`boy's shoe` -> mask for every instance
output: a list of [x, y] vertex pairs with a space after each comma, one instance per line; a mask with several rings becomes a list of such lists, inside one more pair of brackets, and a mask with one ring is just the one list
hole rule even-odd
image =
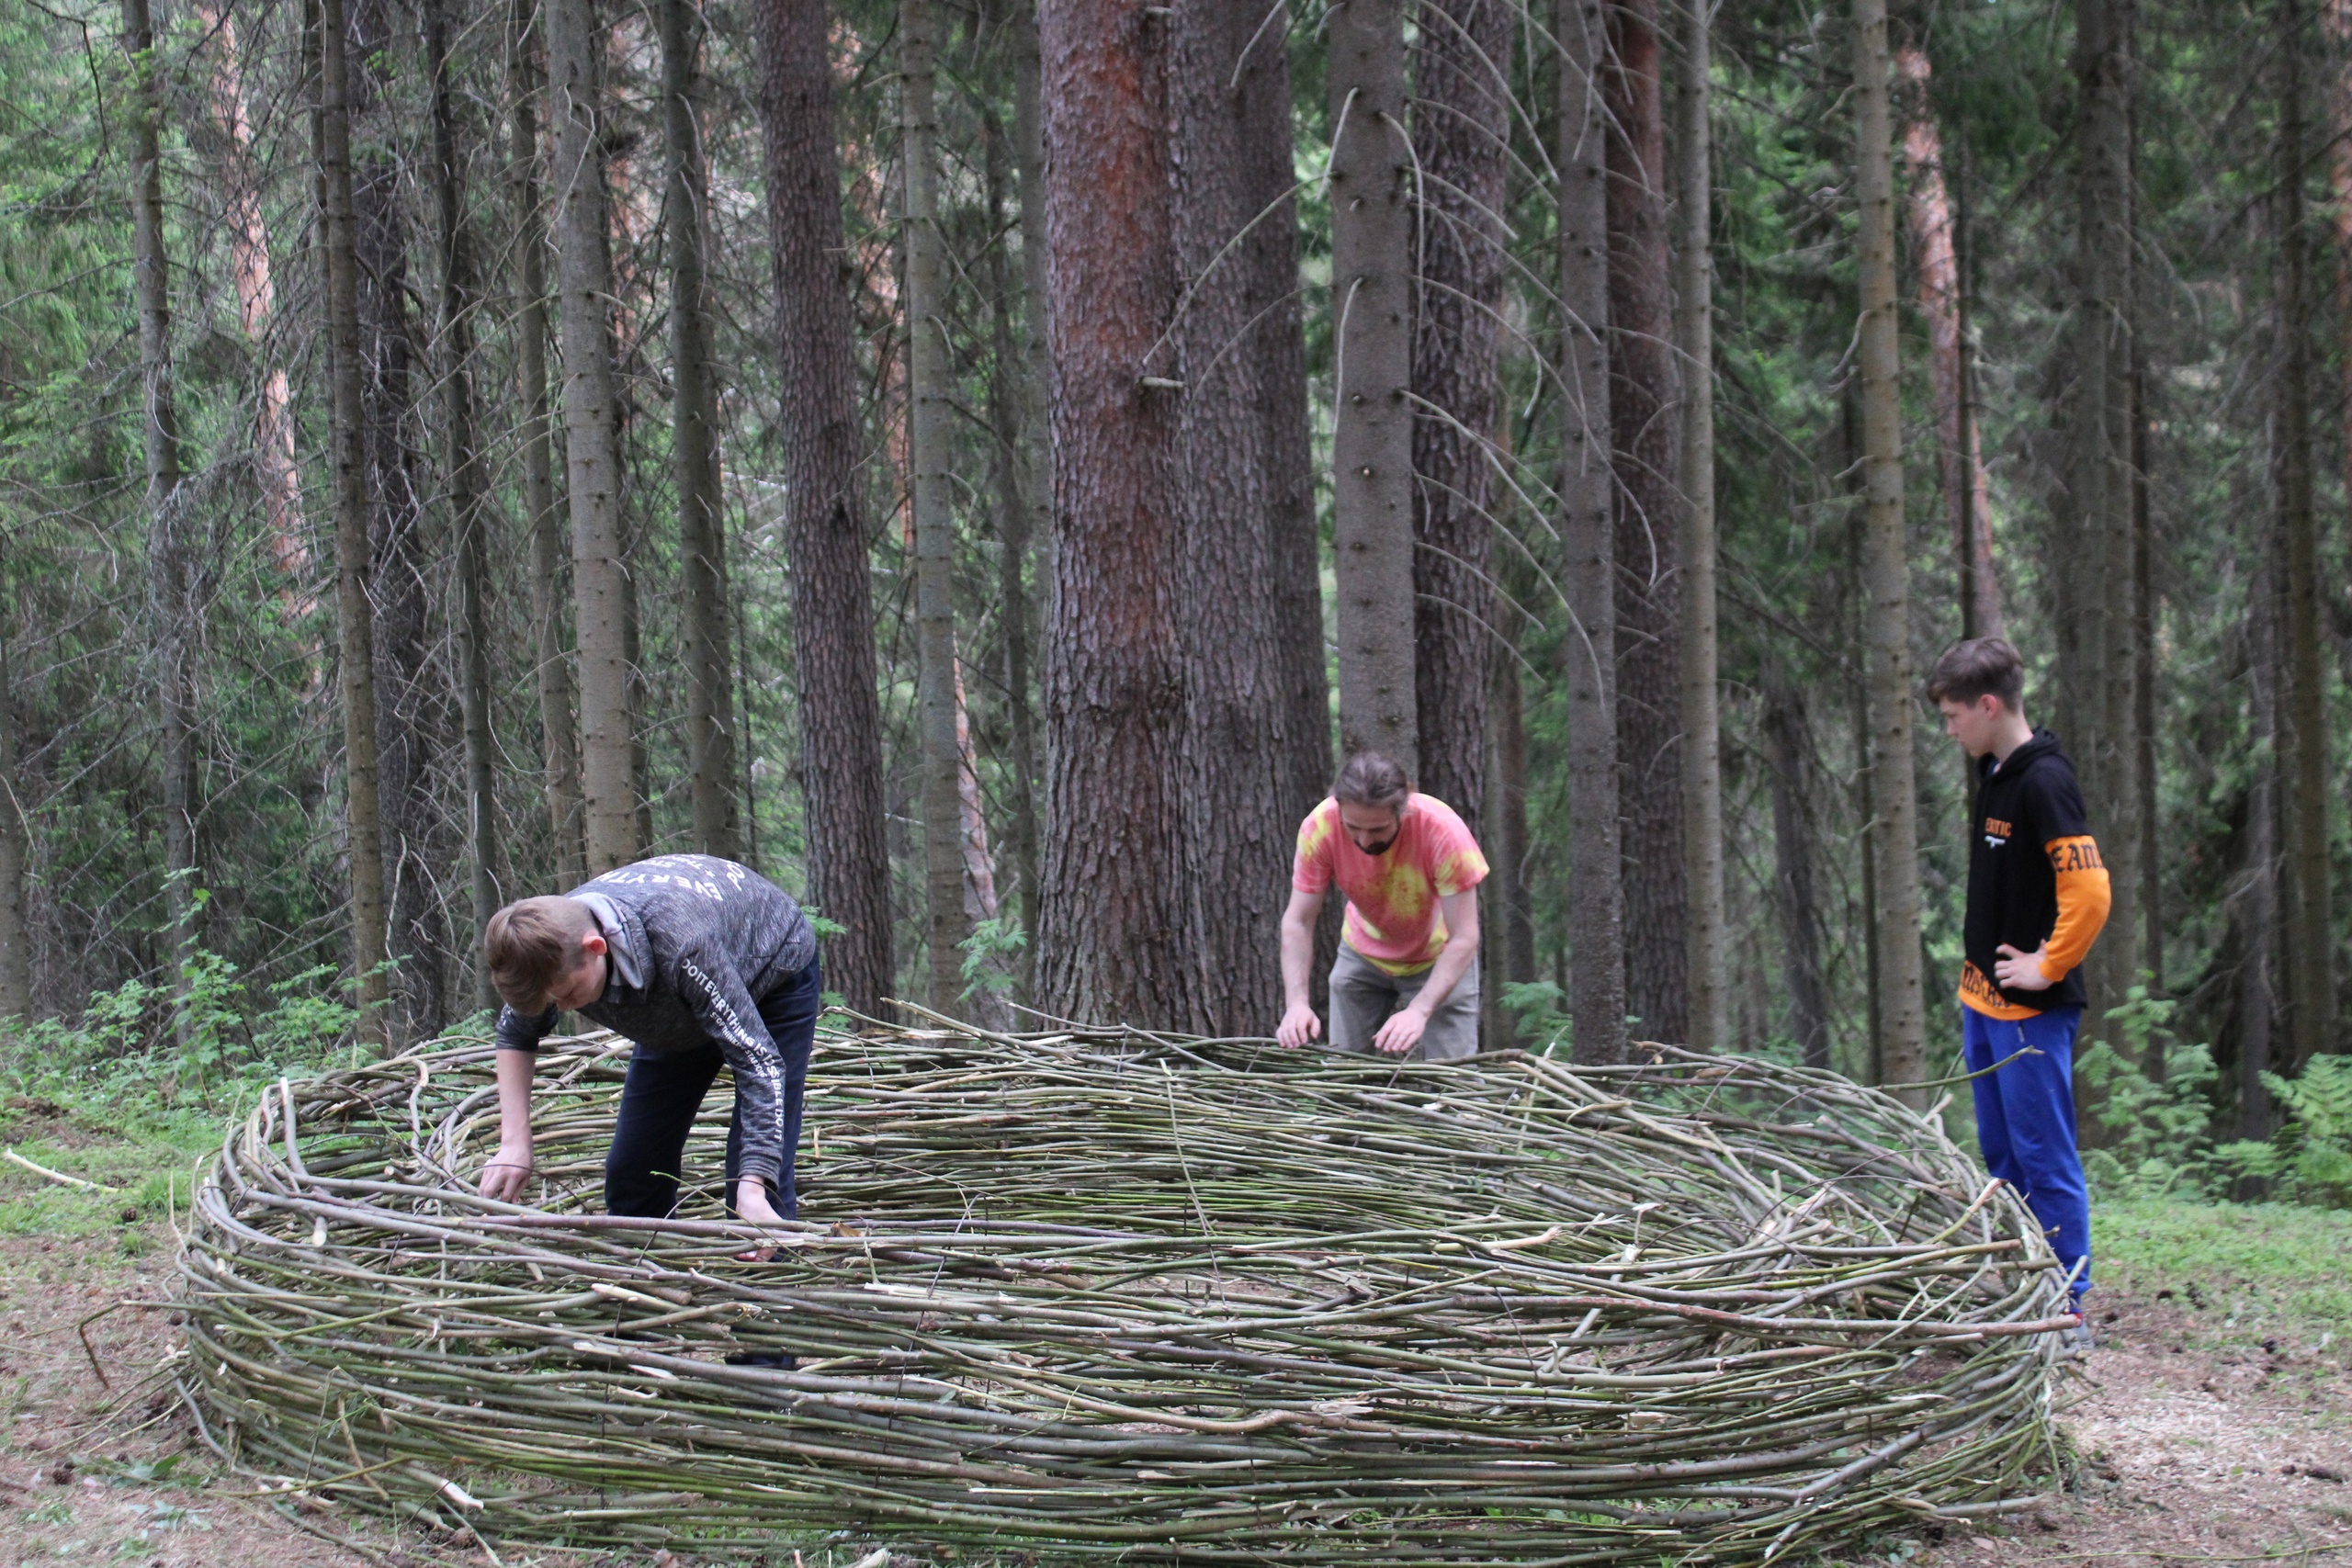
[[2080, 1303], [2070, 1303], [2066, 1315], [2073, 1319], [2070, 1326], [2061, 1331], [2063, 1350], [2067, 1354], [2079, 1356], [2093, 1348], [2097, 1342], [2092, 1328]]

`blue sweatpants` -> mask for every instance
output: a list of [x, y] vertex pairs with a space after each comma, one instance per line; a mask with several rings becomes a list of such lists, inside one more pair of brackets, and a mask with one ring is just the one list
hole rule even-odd
[[[2013, 1055], [1997, 1070], [1972, 1079], [1980, 1145], [1988, 1171], [2015, 1190], [2047, 1233], [2061, 1267], [2072, 1271], [2075, 1294], [2088, 1289], [2090, 1243], [2087, 1191], [2077, 1146], [2071, 1062], [2082, 1012], [2079, 1008], [2057, 1009], [2018, 1021], [2001, 1021], [1963, 1006], [1962, 1011], [1966, 1070], [1977, 1074]], [[2038, 1054], [2016, 1056], [2029, 1046]]]

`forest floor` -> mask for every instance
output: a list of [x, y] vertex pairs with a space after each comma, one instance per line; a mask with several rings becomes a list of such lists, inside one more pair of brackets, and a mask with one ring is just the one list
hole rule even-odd
[[[2105, 1206], [2096, 1221], [2103, 1262], [2094, 1314], [2100, 1342], [2061, 1392], [2076, 1464], [2074, 1489], [2032, 1513], [1995, 1527], [1879, 1540], [1841, 1556], [1854, 1568], [2005, 1568], [2103, 1561], [2126, 1568], [2289, 1555], [2298, 1568], [2352, 1568], [2352, 1214], [2156, 1201]], [[207, 1455], [161, 1371], [175, 1344], [166, 1314], [137, 1306], [168, 1297], [175, 1268], [168, 1210], [188, 1191], [189, 1148], [90, 1128], [50, 1102], [19, 1099], [0, 1108], [0, 1141], [48, 1165], [124, 1190], [109, 1196], [60, 1187], [14, 1165], [0, 1165], [0, 1568], [70, 1560], [153, 1568], [423, 1568], [488, 1563], [478, 1546], [338, 1510], [289, 1518]], [[670, 1553], [572, 1552], [503, 1543], [510, 1568], [686, 1568]], [[814, 1544], [797, 1556], [804, 1568], [847, 1568], [864, 1550]], [[953, 1549], [895, 1557], [896, 1568], [956, 1561]]]

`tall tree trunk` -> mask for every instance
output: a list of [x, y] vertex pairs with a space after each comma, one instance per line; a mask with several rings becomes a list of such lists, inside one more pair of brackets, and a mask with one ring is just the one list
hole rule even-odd
[[1328, 15], [1327, 83], [1334, 138], [1329, 167], [1332, 224], [1332, 302], [1337, 377], [1333, 455], [1341, 749], [1387, 753], [1415, 777], [1419, 773], [1413, 545], [1412, 248], [1419, 193], [1408, 131], [1401, 0], [1340, 0]]
[[1623, 856], [1643, 874], [1623, 880], [1627, 1004], [1645, 1038], [1682, 1042], [1690, 1037], [1689, 911], [1683, 831], [1680, 693], [1681, 581], [1678, 571], [1676, 386], [1668, 250], [1665, 152], [1657, 0], [1626, 0], [1607, 8], [1611, 51], [1600, 68], [1607, 115], [1611, 412], [1615, 475], [1614, 541], [1620, 658], [1617, 695]]
[[[1485, 848], [1491, 872], [1482, 901], [1483, 1048], [1504, 1049], [1518, 1043], [1516, 1019], [1506, 1004], [1505, 985], [1530, 983], [1536, 979], [1532, 914], [1528, 901], [1527, 869], [1531, 851], [1527, 815], [1528, 750], [1520, 667], [1519, 611], [1505, 607], [1493, 646], [1488, 700], [1490, 750], [1486, 773]], [[1513, 590], [1520, 586], [1507, 575], [1505, 581]]]
[[2256, 568], [2252, 584], [2248, 634], [2249, 742], [2259, 760], [2249, 785], [2243, 880], [2235, 891], [2243, 948], [2238, 986], [2238, 1047], [2235, 1063], [2239, 1138], [2267, 1142], [2278, 1129], [2277, 1106], [2261, 1076], [2276, 1066], [2276, 1025], [2279, 1011], [2280, 931], [2279, 798], [2278, 587], [2274, 561], [2266, 559]]
[[[1859, 355], [1863, 446], [1865, 584], [1868, 601], [1870, 768], [1874, 806], [1883, 1072], [1894, 1084], [1917, 1084], [1926, 1077], [1917, 798], [1914, 765], [1908, 579], [1901, 451], [1901, 417], [1887, 18], [1883, 0], [1856, 0], [1854, 75], [1860, 313]], [[1904, 1089], [1907, 1101], [1924, 1106], [1924, 1089]]]
[[952, 374], [944, 335], [947, 309], [938, 216], [937, 126], [934, 81], [937, 17], [933, 0], [899, 0], [899, 19], [905, 209], [901, 231], [904, 252], [903, 307], [907, 322], [910, 451], [920, 665], [919, 707], [926, 902], [927, 999], [935, 1010], [956, 1012], [965, 988], [961, 975], [962, 950], [970, 930], [965, 908], [957, 661], [954, 596], [955, 527], [951, 499]]
[[[2142, 961], [2153, 994], [2162, 996], [2166, 991], [2162, 888], [2162, 815], [2159, 807], [2156, 713], [2156, 604], [2154, 591], [2154, 531], [2150, 464], [2154, 423], [2148, 405], [2149, 374], [2139, 315], [2141, 301], [2135, 286], [2130, 387], [2132, 545], [2133, 587], [2134, 763], [2139, 816], [2139, 868]], [[2138, 187], [2135, 152], [2132, 187]]]
[[1038, 980], [1044, 1008], [1065, 1017], [1181, 1026], [1195, 1017], [1182, 912], [1190, 906], [1183, 835], [1182, 639], [1177, 621], [1181, 523], [1176, 452], [1178, 391], [1159, 352], [1177, 296], [1169, 164], [1166, 28], [1154, 16], [1085, 0], [1045, 0], [1039, 10], [1046, 152], [1057, 585], [1047, 680], [1052, 827], [1042, 868]]
[[479, 299], [471, 245], [463, 219], [457, 118], [449, 73], [447, 0], [425, 0], [424, 25], [433, 96], [436, 224], [440, 267], [439, 325], [444, 434], [455, 534], [459, 609], [458, 633], [474, 941], [471, 945], [477, 1004], [494, 1010], [499, 998], [480, 954], [480, 942], [500, 902], [496, 874], [497, 858], [485, 539], [488, 484], [478, 433], [473, 378], [473, 314]]
[[786, 547], [791, 560], [793, 632], [798, 686], [809, 900], [845, 930], [825, 945], [826, 980], [856, 1010], [872, 1013], [892, 984], [892, 936], [881, 731], [864, 503], [857, 481], [865, 453], [859, 418], [825, 10], [799, 0], [760, 0], [757, 9], [760, 85], [781, 383], [798, 391], [785, 403]]
[[1563, 467], [1560, 480], [1565, 593], [1570, 622], [1562, 648], [1567, 700], [1568, 937], [1574, 958], [1571, 1006], [1574, 1059], [1586, 1065], [1621, 1061], [1626, 1054], [1626, 978], [1616, 693], [1616, 581], [1610, 345], [1609, 113], [1602, 92], [1609, 44], [1601, 0], [1554, 0], [1554, 30], [1564, 51], [1558, 75], [1560, 293], [1565, 314], [1561, 355]]
[[1814, 869], [1817, 857], [1809, 804], [1814, 797], [1808, 765], [1811, 751], [1804, 696], [1775, 663], [1767, 667], [1762, 727], [1770, 769], [1775, 853], [1774, 903], [1783, 942], [1783, 973], [1788, 994], [1790, 1032], [1807, 1067], [1826, 1069], [1831, 1066], [1826, 979], [1821, 952], [1821, 917], [1815, 888]]
[[385, 971], [389, 919], [382, 847], [371, 581], [369, 468], [364, 425], [358, 272], [351, 149], [351, 80], [344, 0], [319, 0], [314, 18], [316, 84], [314, 140], [321, 169], [324, 284], [336, 553], [339, 683], [345, 731], [345, 808], [354, 960], [360, 1012], [355, 1030], [359, 1042], [390, 1052], [389, 980]]
[[606, 39], [596, 0], [548, 0], [546, 6], [550, 67], [550, 113], [555, 128], [557, 283], [560, 297], [567, 480], [572, 532], [586, 870], [593, 875], [636, 859], [639, 851], [628, 639], [630, 588], [624, 546], [611, 304], [615, 293], [608, 243], [602, 65]]
[[1689, 902], [1690, 1043], [1704, 1051], [1731, 1047], [1729, 956], [1724, 885], [1717, 636], [1712, 320], [1711, 39], [1707, 0], [1682, 0], [1679, 7], [1683, 61], [1679, 94], [1676, 197], [1681, 230], [1676, 254], [1676, 342], [1682, 375], [1679, 563], [1680, 573], [1682, 846]]
[[1981, 455], [1981, 440], [1969, 401], [1964, 287], [1958, 254], [1954, 211], [1944, 173], [1941, 142], [1929, 88], [1931, 66], [1925, 51], [1906, 46], [1894, 56], [1895, 81], [1905, 94], [1902, 153], [1908, 179], [1906, 209], [1920, 308], [1928, 327], [1932, 403], [1937, 425], [1942, 491], [1952, 531], [1963, 637], [2001, 635], [2003, 621], [1991, 550], [1987, 479]]
[[1486, 705], [1493, 656], [1493, 437], [1501, 403], [1499, 321], [1504, 265], [1502, 231], [1516, 6], [1505, 0], [1429, 0], [1420, 10], [1415, 59], [1413, 128], [1422, 196], [1412, 347], [1414, 661], [1419, 789], [1453, 805], [1476, 835], [1485, 804]]
[[[11, 682], [7, 659], [7, 620], [5, 606], [11, 596], [0, 593], [0, 1025], [12, 1020], [29, 1024], [34, 1014], [30, 930], [25, 898], [30, 840], [22, 795], [29, 786], [18, 768], [17, 690]], [[5, 560], [0, 558], [0, 585], [6, 583]]]
[[546, 360], [548, 328], [546, 305], [545, 229], [537, 180], [539, 156], [538, 102], [543, 90], [534, 35], [535, 0], [513, 0], [508, 34], [509, 123], [517, 305], [513, 332], [522, 417], [520, 452], [530, 557], [532, 635], [541, 728], [543, 767], [558, 876], [564, 887], [586, 880], [572, 671], [564, 638], [563, 610], [565, 600], [563, 521], [554, 491], [551, 419]]
[[1214, 1035], [1262, 1032], [1281, 1010], [1277, 931], [1286, 888], [1267, 868], [1281, 862], [1298, 820], [1286, 787], [1278, 614], [1272, 582], [1276, 497], [1271, 492], [1272, 426], [1263, 412], [1262, 349], [1275, 324], [1261, 321], [1252, 220], [1264, 206], [1246, 163], [1245, 79], [1286, 67], [1286, 55], [1255, 40], [1261, 14], [1217, 0], [1180, 0], [1170, 23], [1170, 112], [1173, 148], [1175, 265], [1185, 285], [1183, 312], [1174, 326], [1177, 450], [1181, 469], [1182, 570], [1175, 578], [1186, 704], [1182, 793], [1192, 904], [1187, 938], [1202, 1027]]
[[123, 41], [138, 73], [130, 112], [135, 297], [138, 314], [147, 487], [150, 636], [154, 652], [164, 851], [164, 906], [170, 929], [175, 1033], [187, 1044], [187, 976], [181, 955], [200, 939], [198, 931], [194, 676], [198, 618], [185, 517], [172, 355], [168, 272], [159, 145], [164, 97], [154, 57], [155, 40], [147, 0], [123, 0]]
[[665, 170], [664, 226], [672, 273], [673, 476], [678, 502], [688, 696], [687, 726], [693, 840], [703, 852], [737, 860], [742, 853], [738, 796], [726, 539], [716, 414], [717, 388], [709, 312], [705, 299], [707, 180], [697, 104], [702, 41], [701, 11], [689, 0], [661, 0], [658, 12], [662, 63]]

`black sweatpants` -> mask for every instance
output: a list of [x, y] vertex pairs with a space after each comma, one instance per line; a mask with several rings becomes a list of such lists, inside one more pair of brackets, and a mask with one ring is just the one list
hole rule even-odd
[[[614, 1138], [605, 1166], [605, 1206], [616, 1215], [667, 1217], [675, 1207], [684, 1148], [694, 1120], [725, 1060], [716, 1043], [692, 1051], [657, 1052], [639, 1045], [629, 1060]], [[784, 1218], [796, 1218], [795, 1156], [802, 1119], [805, 1085], [822, 994], [820, 964], [813, 959], [793, 981], [757, 1002], [762, 1021], [782, 1054], [786, 1066], [785, 1139], [775, 1205]], [[729, 1127], [725, 1167], [725, 1202], [732, 1213], [742, 1138], [740, 1112]]]

